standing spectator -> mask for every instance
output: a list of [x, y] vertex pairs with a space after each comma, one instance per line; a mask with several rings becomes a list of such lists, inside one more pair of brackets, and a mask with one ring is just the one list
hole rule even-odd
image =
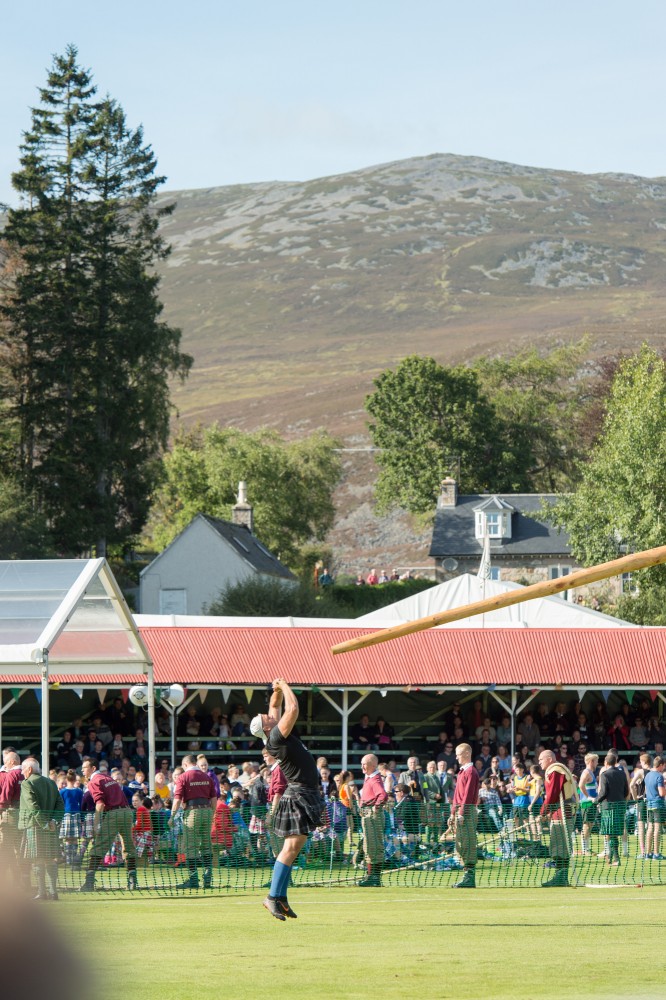
[[58, 832], [64, 811], [63, 801], [56, 785], [51, 779], [41, 775], [40, 765], [34, 757], [27, 757], [22, 766], [23, 780], [20, 787], [19, 829], [25, 830], [25, 859], [33, 863], [37, 878], [38, 890], [36, 900], [58, 900], [57, 886], [59, 849]]
[[106, 711], [104, 717], [112, 733], [127, 736], [131, 732], [132, 722], [132, 714], [130, 706], [124, 704], [122, 698], [118, 696]]
[[464, 742], [456, 747], [456, 755], [459, 767], [459, 771], [452, 803], [452, 820], [454, 824], [456, 850], [464, 866], [463, 878], [452, 887], [454, 888], [476, 888], [475, 873], [477, 858], [477, 836], [476, 831], [478, 815], [479, 776], [472, 763], [472, 747]]
[[497, 752], [498, 768], [503, 779], [505, 779], [509, 777], [511, 770], [511, 760], [508, 754], [507, 749], [504, 745], [500, 744]]
[[514, 828], [516, 832], [522, 831], [529, 820], [529, 775], [522, 760], [518, 760], [515, 765], [511, 785], [514, 796], [513, 803], [513, 810]]
[[71, 769], [67, 771], [65, 787], [60, 789], [60, 793], [64, 806], [64, 814], [59, 835], [63, 839], [65, 864], [73, 865], [77, 859], [78, 845], [81, 834], [81, 808], [84, 792], [77, 782], [78, 777], [76, 771]]
[[109, 775], [102, 774], [98, 769], [98, 761], [94, 758], [88, 758], [82, 764], [83, 776], [87, 782], [87, 789], [95, 802], [95, 812], [93, 824], [93, 844], [85, 880], [79, 891], [86, 892], [94, 891], [95, 875], [105, 856], [115, 842], [118, 836], [121, 840], [124, 858], [128, 869], [128, 889], [133, 890], [137, 888], [136, 865], [136, 855], [132, 834], [132, 814], [122, 787]]
[[363, 578], [362, 574], [359, 573], [356, 578], [355, 583], [356, 586], [364, 586], [366, 583], [365, 579]]
[[388, 798], [378, 767], [378, 758], [373, 754], [368, 754], [363, 757], [361, 764], [365, 777], [360, 794], [360, 807], [363, 838], [364, 855], [367, 863], [367, 876], [358, 883], [361, 887], [379, 887], [381, 883], [381, 875], [384, 863], [385, 852], [384, 843], [384, 806]]
[[409, 756], [407, 763], [407, 770], [400, 775], [400, 783], [407, 785], [410, 789], [410, 793], [415, 802], [424, 802], [423, 785], [423, 773], [421, 769], [418, 757], [414, 756]]
[[437, 763], [432, 759], [426, 766], [426, 774], [422, 776], [422, 791], [425, 805], [426, 833], [428, 841], [433, 845], [438, 843], [442, 828], [442, 818], [443, 814], [442, 805], [443, 795], [441, 782], [437, 772]]
[[151, 816], [153, 801], [140, 790], [133, 794], [132, 803], [135, 814], [135, 821], [133, 827], [133, 837], [137, 859], [142, 861], [145, 866], [153, 858], [154, 850], [153, 827]]
[[20, 789], [23, 777], [19, 754], [8, 748], [3, 751], [3, 767], [0, 771], [0, 861], [6, 872], [13, 876], [17, 874], [19, 867], [20, 836], [18, 830], [18, 824], [20, 797]]
[[390, 582], [390, 577], [383, 568], [379, 575], [379, 581], [378, 579], [379, 584], [384, 584]]
[[329, 587], [334, 584], [334, 580], [327, 567], [324, 567], [321, 573], [318, 578], [318, 584], [322, 587]]
[[626, 801], [629, 795], [629, 787], [625, 770], [618, 766], [618, 756], [616, 752], [610, 750], [605, 757], [605, 766], [600, 773], [597, 802], [601, 809], [601, 818], [600, 831], [606, 838], [606, 844], [607, 864], [620, 865], [619, 846], [619, 838], [624, 834], [626, 807]]
[[185, 855], [190, 877], [178, 888], [199, 888], [199, 881], [197, 867], [200, 855], [203, 868], [203, 889], [212, 887], [212, 851], [211, 830], [213, 814], [217, 803], [217, 796], [212, 778], [198, 767], [196, 757], [188, 754], [182, 760], [182, 772], [176, 780], [175, 785], [170, 826], [174, 826], [179, 810], [184, 809], [181, 853]]
[[365, 582], [369, 585], [377, 585], [379, 582], [379, 578], [374, 568], [372, 568]]
[[663, 860], [660, 850], [660, 839], [664, 815], [665, 789], [663, 773], [666, 761], [658, 754], [653, 761], [652, 767], [645, 775], [645, 784], [647, 815], [646, 857], [656, 860]]
[[544, 802], [541, 808], [542, 816], [547, 817], [550, 824], [550, 853], [555, 872], [552, 878], [543, 883], [541, 887], [568, 887], [568, 872], [572, 848], [571, 843], [573, 820], [577, 789], [575, 778], [564, 764], [556, 760], [554, 753], [550, 750], [543, 750], [539, 757], [539, 764], [545, 776]]
[[593, 827], [597, 817], [597, 806], [598, 784], [597, 778], [598, 754], [590, 753], [584, 757], [584, 768], [579, 779], [579, 789], [582, 823], [581, 842], [582, 846], [581, 855], [591, 855], [591, 845], [590, 840]]
[[333, 791], [337, 795], [337, 787], [331, 773], [330, 769], [326, 766], [320, 769], [320, 777], [322, 793], [326, 802]]
[[251, 776], [248, 786], [251, 813], [250, 817], [249, 830], [252, 844], [255, 852], [260, 853], [265, 850], [266, 836], [266, 817], [268, 804], [267, 789], [264, 778], [258, 765], [254, 764], [251, 769]]
[[449, 740], [446, 741], [443, 751], [436, 756], [437, 763], [443, 762], [446, 766], [447, 770], [452, 769], [455, 771], [457, 768], [457, 763], [453, 743]]
[[645, 838], [647, 813], [646, 806], [645, 776], [652, 766], [652, 757], [647, 753], [641, 753], [638, 764], [633, 771], [630, 782], [630, 793], [635, 803], [636, 813], [636, 829], [639, 847], [638, 858], [646, 859], [646, 849]]
[[199, 769], [210, 777], [214, 785], [216, 798], [220, 796], [220, 786], [218, 777], [214, 770], [210, 767], [207, 759], [205, 755], [201, 753], [197, 755], [196, 762]]
[[262, 754], [264, 760], [269, 769], [269, 778], [267, 794], [268, 806], [266, 821], [270, 846], [275, 858], [279, 855], [284, 843], [284, 838], [278, 836], [273, 832], [272, 817], [287, 786], [287, 782], [276, 758], [264, 747]]

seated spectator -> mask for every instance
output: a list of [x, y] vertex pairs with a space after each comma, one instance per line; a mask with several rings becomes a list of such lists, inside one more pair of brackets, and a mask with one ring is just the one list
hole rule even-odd
[[498, 747], [502, 746], [506, 747], [510, 746], [512, 733], [510, 715], [503, 715], [500, 723], [496, 730], [496, 734]]
[[489, 780], [494, 777], [498, 781], [503, 779], [505, 772], [502, 771], [499, 766], [499, 756], [495, 755], [491, 759], [489, 767], [484, 772], [483, 778]]
[[92, 723], [92, 727], [95, 731], [98, 739], [102, 742], [103, 747], [106, 749], [112, 741], [113, 737], [113, 733], [107, 722], [103, 720], [102, 715], [96, 714], [93, 718]]
[[657, 742], [662, 744], [662, 747], [666, 741], [666, 730], [657, 716], [650, 716], [648, 723], [648, 748], [653, 751]]
[[118, 697], [113, 700], [112, 704], [104, 713], [104, 718], [112, 733], [127, 736], [131, 731], [133, 718], [131, 706], [124, 704], [122, 697]]
[[630, 734], [629, 728], [625, 723], [623, 714], [617, 713], [612, 724], [609, 728], [607, 734], [612, 748], [623, 752], [627, 750], [631, 749]]
[[553, 714], [552, 723], [553, 734], [559, 732], [564, 735], [568, 735], [571, 727], [565, 703], [563, 701], [556, 704]]
[[647, 747], [649, 739], [648, 731], [641, 716], [637, 716], [635, 721], [629, 732], [629, 737], [632, 748], [642, 750]]
[[190, 703], [187, 707], [184, 713], [180, 713], [178, 720], [178, 736], [186, 736], [188, 723], [193, 720], [200, 721], [195, 704]]
[[540, 730], [535, 724], [531, 713], [527, 712], [524, 717], [523, 721], [518, 726], [517, 732], [522, 738], [522, 743], [527, 747], [530, 752], [534, 750], [536, 746], [541, 740]]
[[144, 755], [143, 753], [144, 758], [148, 758], [148, 745], [145, 739], [143, 728], [140, 727], [135, 730], [135, 737], [133, 741], [131, 741], [127, 749], [127, 753], [131, 758], [137, 754], [137, 750], [143, 747]]
[[511, 769], [511, 760], [508, 754], [507, 748], [503, 745], [500, 745], [497, 752], [498, 764], [499, 769], [503, 778], [505, 778], [509, 776]]
[[374, 729], [373, 742], [379, 751], [393, 749], [393, 728], [387, 723], [383, 717], [379, 716], [375, 723]]
[[477, 756], [477, 759], [481, 761], [483, 773], [490, 768], [493, 757], [490, 746], [486, 743], [481, 746], [480, 752]]
[[95, 757], [98, 761], [100, 763], [108, 760], [108, 756], [100, 739], [96, 739], [91, 756]]
[[75, 743], [73, 749], [69, 751], [68, 760], [68, 769], [70, 768], [79, 771], [84, 758], [84, 741], [79, 739]]
[[165, 736], [171, 736], [172, 722], [172, 717], [168, 711], [164, 707], [160, 707], [156, 714], [156, 727], [158, 735]]
[[147, 772], [149, 765], [149, 761], [146, 747], [145, 746], [138, 746], [130, 758], [132, 764], [137, 768]]
[[579, 712], [577, 718], [577, 728], [579, 732], [581, 741], [589, 741], [591, 737], [591, 730], [588, 726], [587, 717], [585, 713]]
[[476, 741], [492, 743], [496, 742], [497, 733], [496, 728], [493, 726], [490, 718], [486, 716], [483, 720], [482, 725], [476, 727], [475, 732], [475, 737]]
[[457, 759], [455, 753], [455, 749], [452, 741], [449, 740], [445, 743], [443, 751], [436, 755], [436, 762], [445, 762], [447, 770], [451, 768], [457, 769]]
[[351, 729], [352, 750], [375, 751], [377, 747], [374, 741], [375, 733], [375, 728], [370, 726], [369, 717], [367, 714], [363, 714], [358, 722]]
[[56, 750], [56, 758], [58, 767], [68, 769], [69, 767], [69, 759], [70, 753], [74, 748], [73, 736], [71, 730], [66, 730], [63, 734], [61, 739], [58, 744]]
[[433, 758], [437, 761], [437, 756], [444, 751], [446, 745], [449, 741], [448, 735], [445, 730], [440, 730], [437, 737], [437, 740], [433, 746], [432, 753]]
[[481, 740], [474, 742], [475, 753], [479, 756], [483, 756], [483, 747], [487, 747], [491, 756], [495, 751], [495, 746], [491, 740], [487, 729], [483, 729], [481, 735]]

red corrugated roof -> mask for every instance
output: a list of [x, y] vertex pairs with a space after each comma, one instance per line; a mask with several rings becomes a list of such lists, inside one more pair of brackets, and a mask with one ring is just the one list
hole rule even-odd
[[[282, 674], [295, 686], [344, 687], [471, 687], [496, 685], [500, 687], [629, 687], [666, 688], [666, 628], [626, 629], [432, 629], [349, 653], [332, 656], [331, 646], [375, 630], [355, 628], [213, 627], [148, 627], [139, 629], [154, 662], [156, 683], [210, 686], [264, 686]], [[71, 684], [125, 687], [137, 682], [136, 676], [81, 674], [75, 678], [53, 675], [52, 679]], [[28, 686], [40, 683], [38, 677], [0, 677], [1, 683]]]
[[154, 661], [157, 681], [232, 686], [266, 685], [281, 673], [295, 685], [315, 685], [324, 687], [481, 686], [629, 686], [666, 687], [666, 629], [433, 629], [334, 657], [330, 651], [332, 645], [375, 630], [352, 628], [217, 628], [176, 628], [146, 627], [140, 631]]

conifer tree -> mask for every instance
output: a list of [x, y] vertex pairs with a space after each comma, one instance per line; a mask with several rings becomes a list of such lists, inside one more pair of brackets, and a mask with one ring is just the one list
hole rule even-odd
[[19, 261], [9, 290], [3, 295], [0, 333], [9, 363], [12, 389], [11, 411], [19, 426], [17, 464], [26, 490], [37, 497], [58, 550], [73, 555], [93, 550], [106, 555], [107, 545], [127, 543], [143, 528], [169, 424], [169, 380], [174, 375], [185, 377], [192, 360], [180, 351], [180, 332], [162, 321], [155, 266], [170, 252], [159, 233], [159, 218], [174, 208], [156, 206], [156, 191], [165, 178], [156, 175], [156, 158], [139, 129], [129, 128], [122, 108], [109, 97], [98, 100], [90, 72], [80, 67], [76, 47], [69, 46], [64, 55], [56, 56], [20, 150], [20, 168], [11, 180], [21, 196], [21, 206], [9, 211], [4, 236], [10, 253]]

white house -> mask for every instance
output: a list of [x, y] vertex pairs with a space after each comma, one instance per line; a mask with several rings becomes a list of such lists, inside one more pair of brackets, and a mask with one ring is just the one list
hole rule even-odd
[[296, 578], [253, 534], [252, 507], [246, 502], [244, 484], [240, 483], [239, 501], [233, 509], [231, 522], [199, 514], [190, 523], [142, 572], [140, 580], [140, 611], [144, 614], [198, 615], [203, 613], [227, 586], [241, 582], [253, 576], [280, 579], [292, 584]]

